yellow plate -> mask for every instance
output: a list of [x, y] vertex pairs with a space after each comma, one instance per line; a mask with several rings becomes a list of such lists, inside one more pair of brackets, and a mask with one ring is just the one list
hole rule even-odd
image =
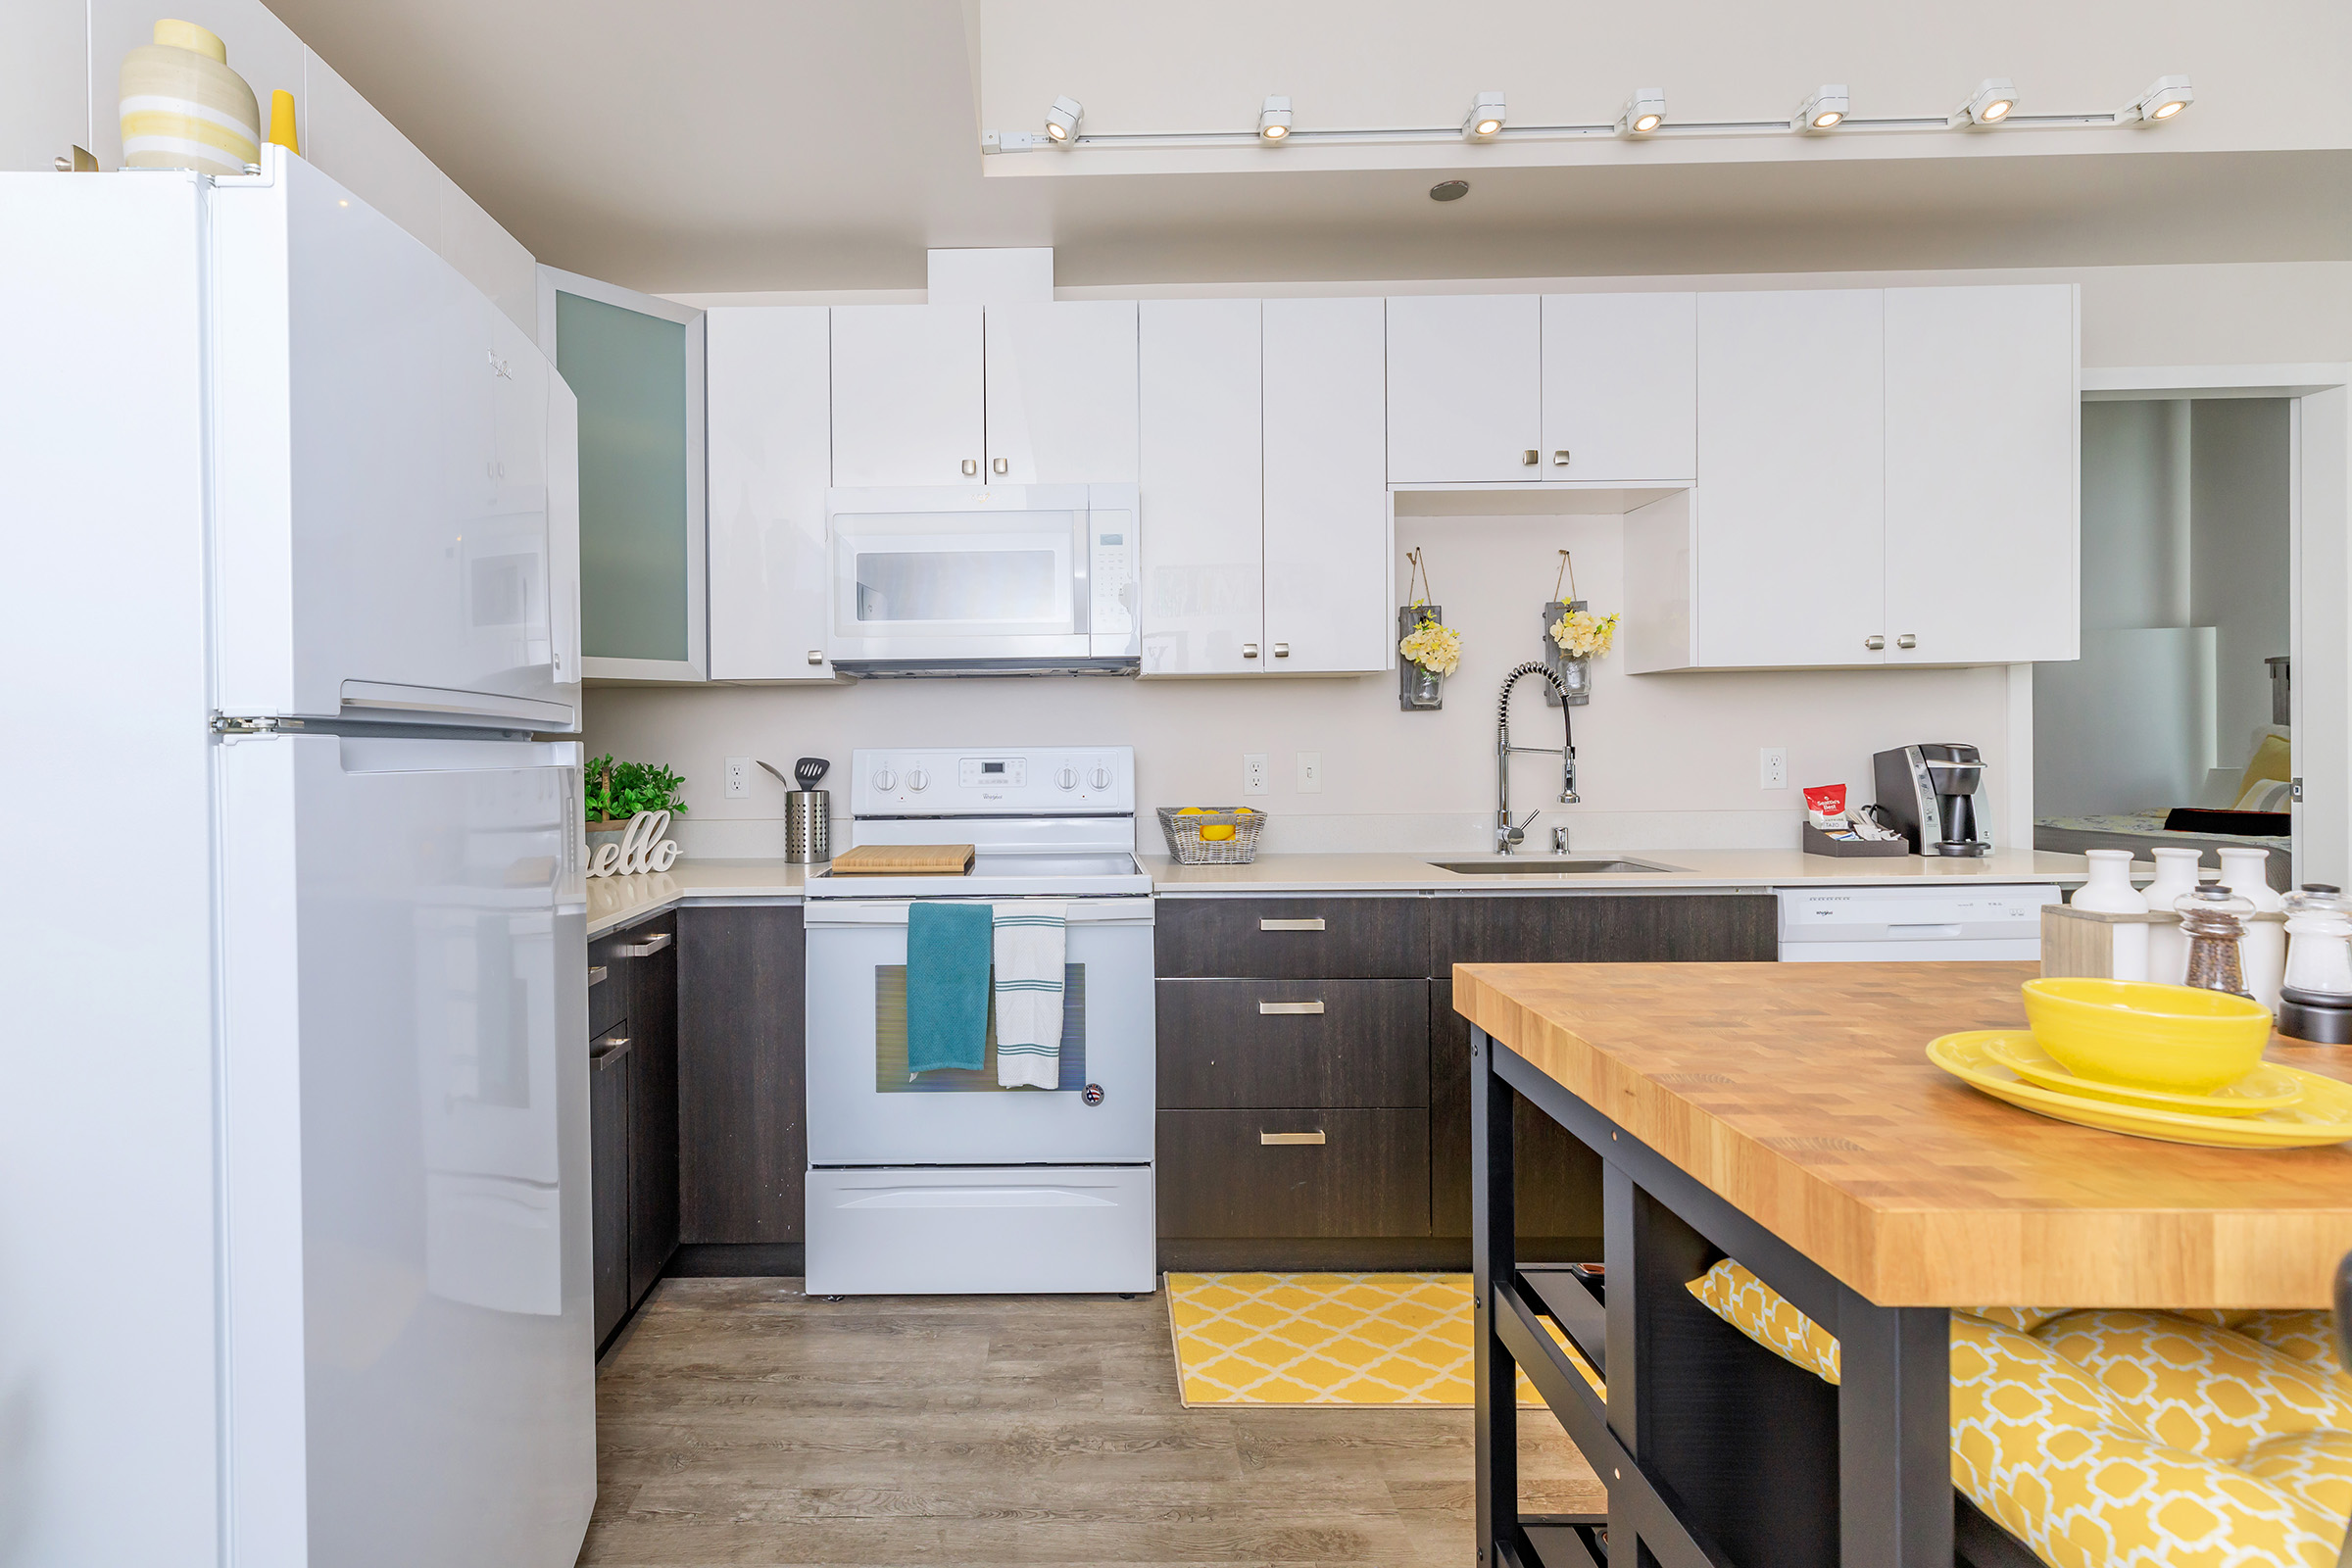
[[2278, 1068], [2301, 1081], [2305, 1092], [2296, 1103], [2244, 1116], [2215, 1116], [2115, 1103], [2034, 1086], [1992, 1058], [1984, 1047], [1989, 1040], [2015, 1037], [2017, 1030], [1968, 1031], [1938, 1038], [1926, 1048], [1930, 1061], [1988, 1096], [2056, 1120], [2158, 1141], [2221, 1148], [2265, 1149], [2314, 1147], [2352, 1142], [2352, 1085], [2292, 1068]]
[[2217, 1116], [2245, 1116], [2296, 1102], [2304, 1093], [2303, 1082], [2286, 1070], [2266, 1062], [2236, 1082], [2205, 1096], [2102, 1083], [2079, 1077], [2049, 1055], [2028, 1031], [1990, 1033], [1982, 1046], [1988, 1058], [2034, 1085], [2059, 1092], [2117, 1103]]

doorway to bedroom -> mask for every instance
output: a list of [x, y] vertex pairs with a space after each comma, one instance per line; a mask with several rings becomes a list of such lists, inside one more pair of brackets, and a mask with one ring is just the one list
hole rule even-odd
[[2141, 859], [2159, 844], [2199, 848], [2208, 866], [2224, 845], [2270, 848], [2269, 881], [2281, 891], [2291, 884], [2291, 804], [2296, 773], [2291, 719], [2293, 611], [2295, 600], [2293, 401], [2287, 398], [2221, 397], [2084, 403], [2082, 433], [2082, 658], [2034, 667], [2035, 846], [2044, 850], [2132, 849]]

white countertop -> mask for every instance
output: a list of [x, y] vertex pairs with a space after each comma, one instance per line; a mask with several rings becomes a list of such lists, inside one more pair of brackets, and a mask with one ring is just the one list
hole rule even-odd
[[[1814, 857], [1791, 851], [1580, 852], [1571, 858], [1636, 859], [1675, 868], [1657, 872], [1536, 874], [1515, 871], [1478, 874], [1441, 870], [1432, 859], [1473, 859], [1479, 857], [1389, 854], [1271, 854], [1246, 865], [1184, 866], [1158, 856], [1140, 858], [1157, 894], [1364, 893], [1525, 888], [1543, 891], [1863, 885], [1916, 885], [1948, 881], [2075, 884], [2086, 879], [2086, 862], [2079, 855], [2008, 850], [1978, 859]], [[808, 867], [776, 860], [679, 860], [668, 872], [592, 879], [588, 882], [588, 935], [592, 938], [688, 902], [802, 898]], [[1545, 855], [1524, 854], [1521, 862], [1549, 858]]]

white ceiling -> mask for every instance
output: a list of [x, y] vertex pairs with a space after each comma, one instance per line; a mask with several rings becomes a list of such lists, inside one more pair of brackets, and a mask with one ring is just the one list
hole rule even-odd
[[[606, 0], [270, 0], [274, 11], [545, 263], [660, 292], [921, 287], [927, 246], [1053, 244], [1058, 283], [1084, 284], [1843, 270], [2352, 258], [2352, 151], [2301, 134], [2204, 134], [2109, 148], [1989, 158], [1966, 142], [1915, 139], [1900, 155], [1643, 164], [1620, 159], [1503, 167], [1321, 169], [1209, 162], [1188, 172], [1071, 169], [978, 155], [978, 83], [1019, 74], [985, 58], [985, 7], [949, 0], [699, 0], [659, 11]], [[1207, 105], [1236, 95], [1195, 60], [1178, 73]], [[1442, 206], [1426, 197], [1433, 178], [1467, 172], [1471, 195]], [[1152, 112], [1178, 113], [1164, 90]], [[1125, 47], [1106, 29], [1097, 48]]]

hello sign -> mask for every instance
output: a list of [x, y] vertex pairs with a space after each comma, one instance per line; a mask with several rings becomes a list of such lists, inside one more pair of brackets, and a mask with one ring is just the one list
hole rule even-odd
[[585, 875], [595, 877], [667, 871], [679, 857], [679, 847], [674, 840], [662, 839], [672, 814], [666, 810], [641, 812], [631, 818], [619, 841], [602, 844], [594, 852]]

